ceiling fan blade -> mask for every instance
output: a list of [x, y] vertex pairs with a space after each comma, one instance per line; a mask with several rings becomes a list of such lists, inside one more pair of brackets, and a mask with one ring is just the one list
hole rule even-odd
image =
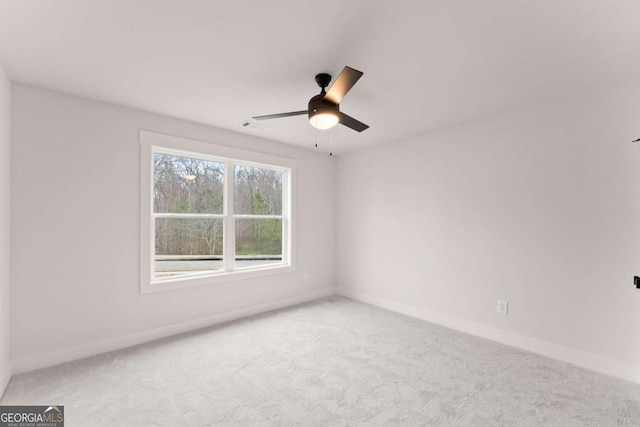
[[362, 77], [363, 73], [350, 67], [345, 66], [330, 89], [325, 96], [325, 98], [334, 103], [339, 104], [343, 98], [361, 77]]
[[369, 128], [369, 126], [339, 111], [339, 122], [343, 125], [348, 127], [359, 132], [361, 132]]
[[299, 111], [283, 113], [267, 115], [252, 117], [253, 119], [258, 120], [263, 120], [279, 118], [294, 116], [301, 115], [306, 115], [308, 114], [308, 110], [301, 110], [303, 111]]

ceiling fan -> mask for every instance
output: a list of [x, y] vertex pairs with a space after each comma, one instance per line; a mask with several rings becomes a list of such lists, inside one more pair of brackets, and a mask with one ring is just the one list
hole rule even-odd
[[339, 104], [343, 98], [361, 77], [363, 73], [350, 67], [345, 66], [328, 92], [325, 89], [331, 80], [331, 75], [324, 73], [317, 74], [314, 79], [321, 89], [321, 93], [311, 98], [308, 104], [308, 109], [298, 111], [252, 117], [256, 120], [263, 120], [287, 117], [301, 115], [308, 115], [310, 123], [315, 127], [319, 129], [328, 129], [339, 123], [359, 132], [366, 130], [369, 126], [340, 111]]

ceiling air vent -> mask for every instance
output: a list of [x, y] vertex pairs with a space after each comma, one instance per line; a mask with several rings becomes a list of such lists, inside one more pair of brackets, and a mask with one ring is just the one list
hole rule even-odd
[[247, 129], [249, 129], [255, 131], [263, 131], [269, 127], [265, 125], [260, 123], [256, 123], [255, 121], [251, 120], [245, 120], [242, 124], [241, 126]]

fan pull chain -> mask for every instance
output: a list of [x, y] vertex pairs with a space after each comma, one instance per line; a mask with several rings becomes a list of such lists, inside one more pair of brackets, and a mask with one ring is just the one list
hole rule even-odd
[[333, 138], [333, 128], [331, 128], [329, 132], [329, 142], [330, 156], [332, 156]]
[[[329, 137], [328, 146], [330, 151], [329, 154], [332, 158], [333, 154], [332, 152], [333, 142], [333, 129], [329, 129]], [[316, 127], [315, 132], [315, 148], [318, 148], [318, 130]]]

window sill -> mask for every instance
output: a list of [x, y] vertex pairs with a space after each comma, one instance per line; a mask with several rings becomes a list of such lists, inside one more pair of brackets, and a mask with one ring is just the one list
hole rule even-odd
[[169, 290], [184, 289], [194, 287], [256, 278], [287, 273], [296, 271], [292, 265], [277, 265], [277, 266], [258, 268], [248, 268], [227, 272], [215, 273], [204, 276], [191, 276], [172, 279], [157, 280], [150, 283], [141, 282], [140, 293], [143, 294], [167, 291]]

